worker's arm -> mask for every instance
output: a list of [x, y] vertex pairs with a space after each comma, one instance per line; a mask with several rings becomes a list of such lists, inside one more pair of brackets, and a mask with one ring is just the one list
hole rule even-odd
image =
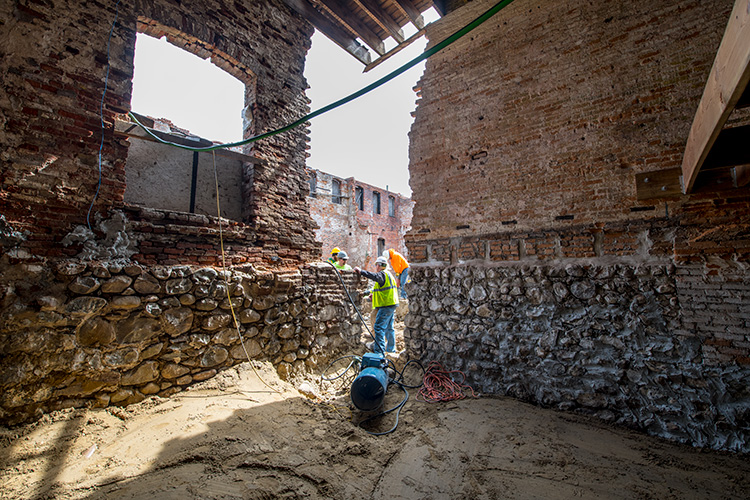
[[377, 273], [373, 273], [368, 271], [357, 268], [355, 268], [355, 271], [369, 279], [377, 282], [381, 286], [385, 285], [386, 279], [385, 272], [381, 271]]

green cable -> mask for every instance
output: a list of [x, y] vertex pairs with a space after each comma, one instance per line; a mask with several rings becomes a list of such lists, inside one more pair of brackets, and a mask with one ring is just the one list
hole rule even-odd
[[139, 122], [132, 112], [128, 113], [129, 117], [147, 133], [159, 142], [176, 147], [192, 151], [205, 152], [244, 145], [291, 130], [318, 116], [349, 102], [379, 87], [451, 44], [482, 24], [512, 2], [514, 0], [501, 0], [483, 14], [444, 40], [380, 79], [352, 94], [319, 109], [281, 128], [251, 137], [242, 141], [199, 148], [179, 144], [164, 140], [154, 134], [147, 128]]

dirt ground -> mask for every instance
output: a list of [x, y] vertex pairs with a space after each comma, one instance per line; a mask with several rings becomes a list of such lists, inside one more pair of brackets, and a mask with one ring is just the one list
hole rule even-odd
[[[364, 416], [350, 404], [347, 377], [324, 383], [318, 378], [293, 385], [280, 380], [270, 365], [253, 361], [238, 366], [169, 399], [152, 398], [125, 408], [59, 411], [23, 428], [0, 429], [0, 499], [29, 499], [373, 499], [709, 499], [747, 498], [750, 490], [750, 464], [746, 456], [705, 452], [603, 425], [587, 418], [538, 408], [509, 399], [484, 397], [443, 403], [421, 403], [412, 389], [393, 433], [377, 436], [367, 433], [362, 427], [377, 432], [391, 429], [396, 424], [396, 411], [361, 427], [356, 425]], [[384, 406], [390, 409], [403, 399], [403, 391], [391, 385]], [[422, 374], [407, 372], [407, 384]]]

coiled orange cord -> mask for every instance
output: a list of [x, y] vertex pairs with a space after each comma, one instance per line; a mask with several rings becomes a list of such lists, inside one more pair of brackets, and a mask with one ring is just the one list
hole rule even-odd
[[[425, 372], [423, 385], [420, 389], [417, 395], [417, 400], [428, 402], [450, 401], [454, 400], [463, 399], [470, 393], [471, 397], [478, 397], [474, 392], [472, 387], [465, 383], [466, 376], [461, 370], [446, 370], [440, 363], [432, 361], [428, 366]], [[453, 381], [452, 374], [460, 374], [460, 381]]]

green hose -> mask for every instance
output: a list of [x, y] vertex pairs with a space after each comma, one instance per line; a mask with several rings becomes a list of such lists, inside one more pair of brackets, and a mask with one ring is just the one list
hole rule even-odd
[[142, 124], [138, 120], [132, 112], [128, 113], [131, 119], [153, 138], [161, 143], [192, 151], [205, 152], [244, 145], [291, 130], [320, 115], [332, 110], [357, 98], [377, 88], [448, 46], [482, 24], [512, 2], [514, 0], [501, 0], [483, 14], [441, 42], [426, 50], [421, 54], [390, 73], [367, 86], [341, 99], [319, 109], [281, 128], [251, 137], [238, 142], [210, 146], [199, 148], [183, 145], [164, 140], [154, 134]]

